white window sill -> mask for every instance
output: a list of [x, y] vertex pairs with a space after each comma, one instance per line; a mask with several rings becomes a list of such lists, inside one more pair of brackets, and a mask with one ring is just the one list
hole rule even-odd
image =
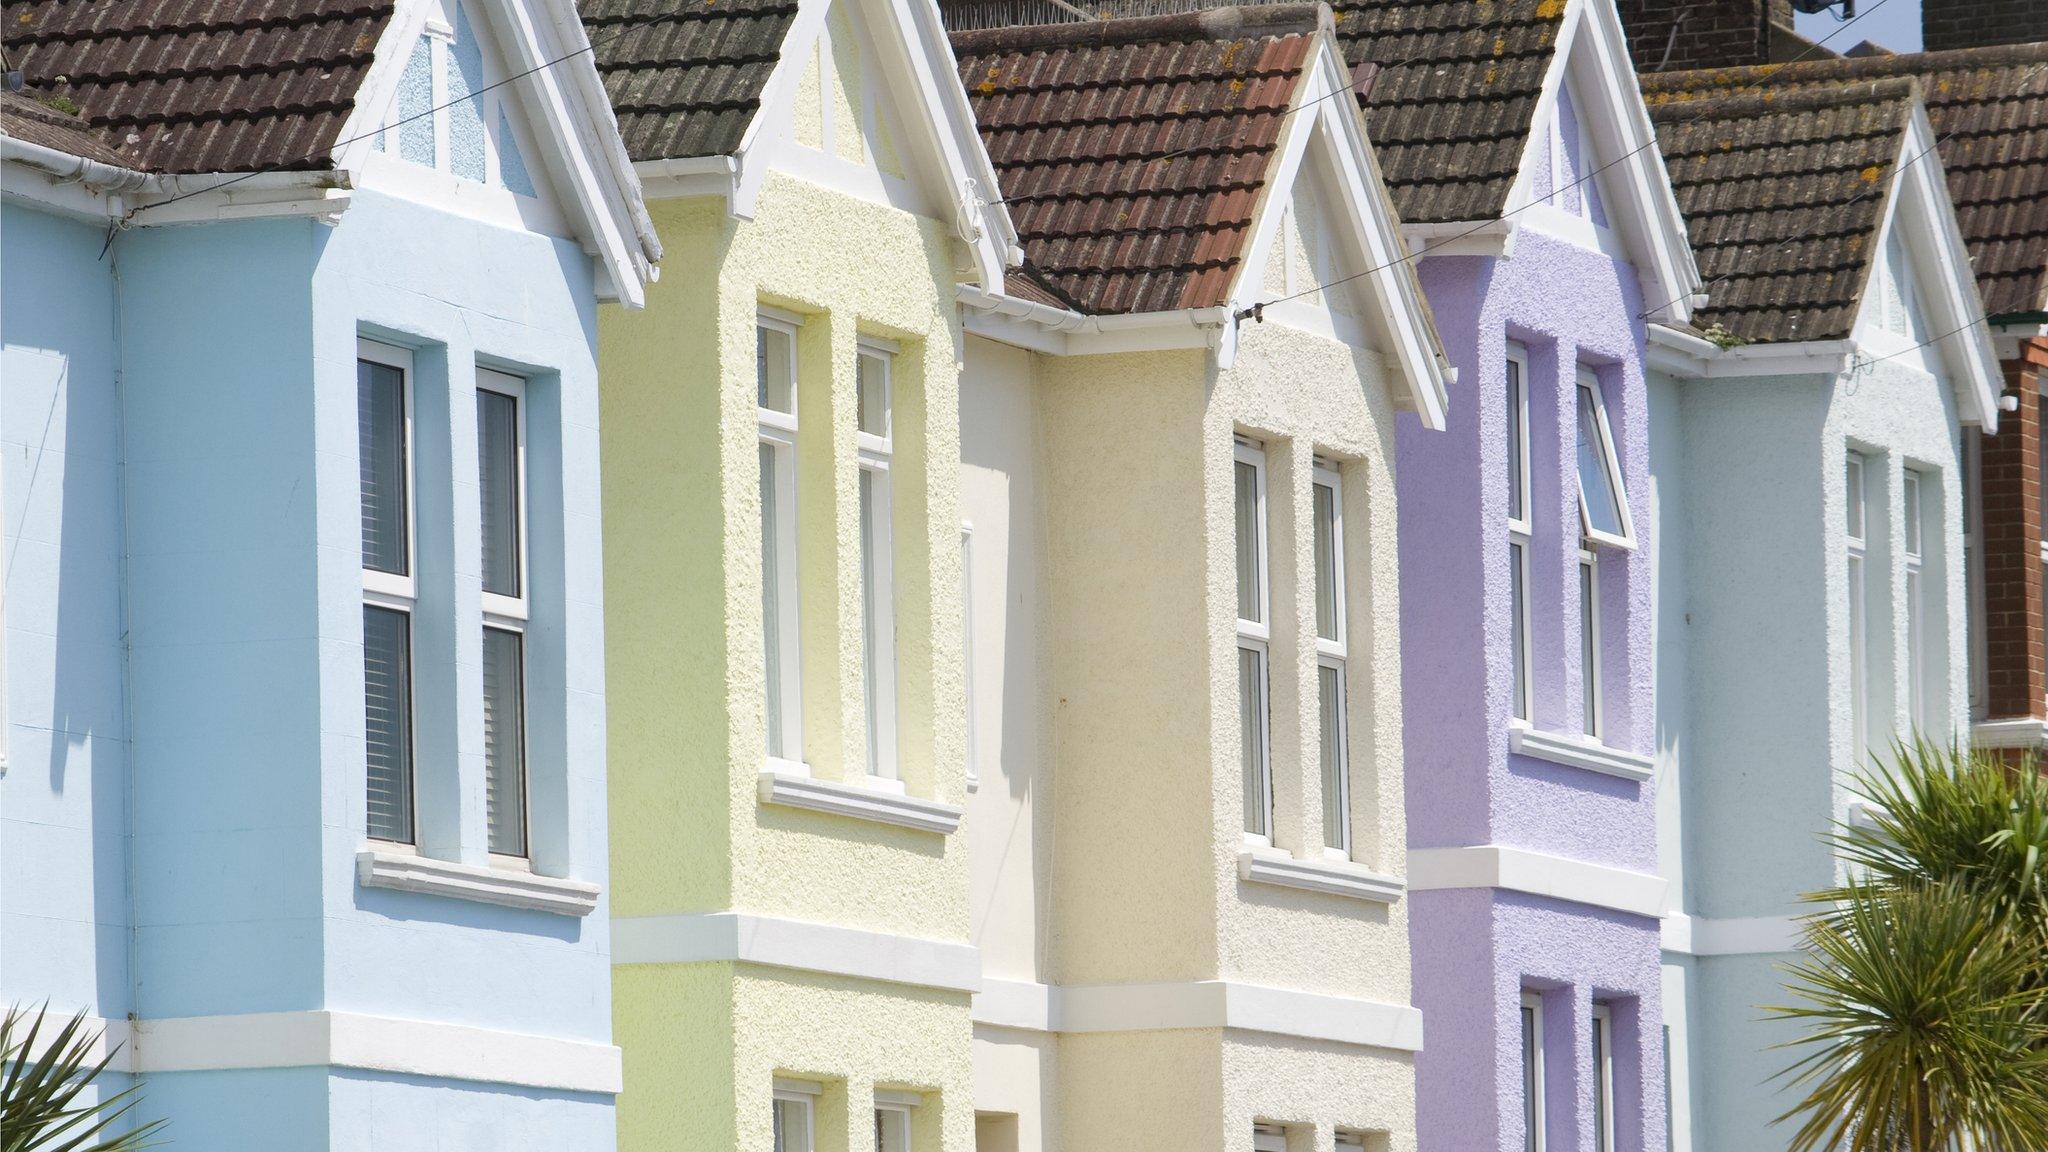
[[1654, 762], [1650, 757], [1610, 747], [1592, 739], [1551, 733], [1516, 724], [1509, 727], [1509, 752], [1636, 782], [1650, 781], [1654, 775]]
[[961, 808], [903, 795], [900, 782], [894, 782], [896, 790], [819, 780], [806, 775], [769, 768], [763, 770], [758, 778], [761, 803], [818, 811], [949, 835], [958, 829], [963, 815]]
[[429, 894], [578, 917], [594, 911], [601, 890], [595, 885], [562, 878], [541, 876], [526, 870], [473, 866], [422, 856], [409, 851], [372, 847], [358, 851], [358, 878], [360, 885]]
[[2030, 718], [1983, 720], [1975, 722], [1971, 729], [1972, 740], [1976, 747], [1994, 749], [2017, 748], [2038, 748], [2048, 744], [2048, 721]]
[[1405, 894], [1406, 886], [1401, 879], [1376, 873], [1346, 861], [1299, 859], [1275, 849], [1249, 849], [1239, 854], [1239, 873], [1242, 880], [1323, 893], [1386, 904], [1395, 903]]

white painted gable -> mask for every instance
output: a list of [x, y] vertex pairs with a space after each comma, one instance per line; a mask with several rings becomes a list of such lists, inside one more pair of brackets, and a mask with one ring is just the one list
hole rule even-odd
[[517, 84], [504, 83], [509, 73], [488, 13], [478, 0], [423, 0], [423, 20], [403, 54], [395, 91], [386, 95], [380, 115], [363, 125], [371, 154], [364, 158], [365, 186], [511, 226], [558, 235], [570, 235], [571, 224], [529, 126], [530, 112]]
[[1361, 281], [1349, 278], [1365, 269], [1344, 256], [1356, 246], [1339, 230], [1354, 227], [1328, 210], [1333, 174], [1326, 156], [1314, 155], [1305, 158], [1288, 193], [1274, 197], [1279, 208], [1271, 221], [1276, 233], [1267, 247], [1263, 288], [1267, 299], [1280, 301], [1266, 310], [1266, 320], [1323, 334], [1360, 346], [1368, 342], [1366, 329], [1362, 326]]
[[799, 43], [805, 25], [794, 28], [784, 58], [801, 62], [794, 86], [782, 104], [765, 110], [762, 142], [770, 146], [769, 168], [862, 198], [933, 218], [951, 220], [955, 198], [944, 160], [925, 142], [931, 137], [905, 78], [878, 49], [876, 18], [893, 14], [893, 6], [868, 0], [832, 0], [807, 43]]
[[1926, 281], [1905, 240], [1897, 211], [1885, 228], [1885, 237], [1863, 298], [1856, 329], [1856, 340], [1877, 354], [1892, 357], [1892, 361], [1935, 374], [1943, 374], [1939, 353], [1927, 343], [1939, 332], [1930, 319], [1924, 303]]

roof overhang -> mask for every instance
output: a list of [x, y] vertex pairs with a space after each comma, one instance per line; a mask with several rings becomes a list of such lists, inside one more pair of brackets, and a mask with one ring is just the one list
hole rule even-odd
[[[847, 0], [865, 6], [881, 69], [901, 105], [910, 112], [908, 129], [920, 133], [915, 145], [935, 160], [946, 185], [933, 200], [951, 210], [953, 234], [971, 250], [977, 284], [1000, 294], [1005, 270], [1021, 261], [1016, 229], [1003, 203], [995, 170], [982, 142], [964, 89], [958, 80], [957, 63], [935, 0]], [[652, 199], [719, 196], [732, 216], [751, 220], [777, 152], [775, 134], [767, 128], [777, 111], [791, 107], [808, 59], [807, 49], [823, 31], [833, 0], [798, 0], [798, 10], [760, 96], [758, 107], [732, 155], [642, 161], [634, 166]]]
[[1530, 174], [1538, 158], [1547, 154], [1547, 134], [1535, 130], [1553, 119], [1568, 77], [1578, 98], [1592, 106], [1580, 110], [1579, 120], [1594, 148], [1595, 167], [1607, 213], [1641, 279], [1648, 321], [1684, 325], [1704, 299], [1704, 285], [1636, 77], [1616, 7], [1605, 0], [1569, 0], [1546, 78], [1533, 113], [1523, 157], [1503, 218], [1534, 204]]
[[958, 285], [955, 295], [965, 310], [962, 321], [968, 333], [1049, 355], [1076, 356], [1193, 349], [1215, 352], [1226, 366], [1234, 350], [1235, 314], [1229, 306], [1117, 315], [1089, 315], [967, 285]]
[[0, 162], [4, 162], [4, 178], [0, 178], [0, 194], [68, 217], [100, 223], [118, 223], [147, 208], [150, 216], [135, 223], [151, 225], [257, 218], [312, 216], [333, 220], [350, 205], [350, 183], [346, 173], [310, 171], [165, 175], [148, 173], [77, 156], [10, 136], [0, 135]]

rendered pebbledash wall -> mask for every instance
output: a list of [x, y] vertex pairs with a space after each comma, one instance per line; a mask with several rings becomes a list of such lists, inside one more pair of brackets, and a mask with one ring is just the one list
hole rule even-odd
[[[1647, 418], [1643, 371], [1644, 301], [1633, 266], [1616, 257], [1524, 227], [1510, 258], [1427, 258], [1420, 269], [1447, 349], [1459, 371], [1447, 432], [1432, 435], [1404, 417], [1400, 431], [1402, 590], [1410, 853], [1494, 844], [1648, 878], [1655, 869], [1654, 785], [1508, 752], [1512, 691], [1508, 517], [1507, 347], [1512, 341], [1527, 351], [1533, 511], [1529, 563], [1533, 727], [1545, 733], [1578, 734], [1586, 681], [1580, 655], [1574, 395], [1576, 367], [1591, 367], [1600, 379], [1639, 543], [1633, 552], [1602, 547], [1599, 560], [1603, 743], [1642, 757], [1653, 751], [1649, 560], [1640, 540], [1647, 531]], [[1543, 997], [1549, 1147], [1587, 1147], [1592, 1141], [1591, 1012], [1595, 999], [1611, 1004], [1614, 1023], [1617, 1147], [1626, 1151], [1663, 1147], [1664, 1119], [1657, 919], [1652, 915], [1482, 885], [1414, 891], [1411, 916], [1416, 998], [1425, 1015], [1428, 1041], [1418, 1059], [1419, 1123], [1424, 1147], [1511, 1149], [1523, 1147], [1520, 997], [1527, 990]]]
[[[370, 1149], [613, 1148], [612, 1096], [599, 1080], [569, 1085], [559, 1067], [512, 1073], [395, 1071], [421, 1052], [282, 1051], [237, 1017], [283, 1012], [297, 1029], [326, 1013], [481, 1029], [488, 1048], [534, 1040], [611, 1051], [606, 906], [583, 918], [358, 886], [356, 855], [366, 839], [356, 344], [362, 333], [415, 346], [419, 403], [440, 397], [439, 421], [417, 412], [422, 596], [451, 596], [448, 621], [477, 618], [477, 565], [451, 542], [476, 526], [475, 436], [462, 422], [476, 357], [528, 374], [533, 627], [528, 678], [536, 866], [601, 885], [606, 877], [593, 269], [576, 241], [497, 227], [358, 188], [338, 225], [288, 220], [126, 230], [99, 262], [103, 233], [8, 208], [9, 244], [41, 244], [49, 262], [8, 261], [6, 342], [63, 360], [61, 378], [7, 397], [9, 548], [35, 559], [9, 580], [10, 741], [18, 750], [6, 779], [5, 997], [141, 1020], [128, 1050], [147, 1069], [145, 1114], [171, 1120], [166, 1136], [189, 1148]], [[422, 832], [436, 818], [466, 863], [484, 863], [477, 629], [447, 625], [449, 710], [421, 698]], [[225, 1016], [215, 1046], [169, 1045], [150, 1021]], [[59, 828], [43, 861], [23, 861], [13, 820]], [[66, 285], [58, 308], [19, 307], [46, 289], [16, 276], [34, 267], [37, 281]], [[430, 778], [446, 793], [440, 817], [428, 815]]]

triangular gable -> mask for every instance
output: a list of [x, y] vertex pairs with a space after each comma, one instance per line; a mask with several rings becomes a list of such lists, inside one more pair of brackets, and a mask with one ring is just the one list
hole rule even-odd
[[[1593, 183], [1600, 213], [1642, 280], [1648, 321], [1688, 323], [1703, 284], [1639, 88], [1615, 7], [1603, 0], [1569, 0], [1557, 43], [1531, 122], [1538, 129], [1530, 132], [1517, 179], [1508, 201], [1507, 219], [1530, 213], [1532, 205], [1580, 205], [1578, 188]], [[1581, 154], [1558, 171], [1558, 126], [1570, 129], [1591, 155]]]
[[988, 291], [1000, 291], [1004, 269], [1017, 251], [1017, 234], [1000, 202], [995, 177], [958, 80], [953, 54], [933, 0], [799, 0], [798, 12], [781, 47], [779, 60], [763, 89], [760, 106], [736, 149], [729, 195], [733, 214], [750, 218], [769, 170], [784, 169], [917, 210], [953, 224], [956, 235], [973, 250], [977, 283]]
[[1959, 420], [1994, 429], [1997, 397], [2003, 386], [2000, 365], [1984, 315], [1975, 277], [1947, 189], [1934, 134], [1923, 103], [1914, 101], [1914, 113], [1895, 162], [1884, 222], [1863, 292], [1854, 336], [1861, 365], [1877, 361], [1903, 363], [1947, 375], [1955, 390]]
[[1254, 221], [1253, 240], [1232, 293], [1232, 307], [1241, 315], [1264, 315], [1266, 304], [1290, 293], [1273, 293], [1269, 274], [1276, 257], [1286, 266], [1290, 227], [1298, 231], [1306, 218], [1318, 231], [1319, 260], [1299, 262], [1289, 275], [1315, 279], [1293, 291], [1312, 291], [1317, 302], [1296, 310], [1308, 297], [1275, 305], [1275, 321], [1314, 324], [1319, 312], [1341, 331], [1348, 310], [1371, 344], [1386, 356], [1408, 385], [1405, 397], [1397, 393], [1397, 406], [1416, 412], [1427, 428], [1444, 427], [1450, 372], [1441, 355], [1440, 344], [1355, 101], [1330, 98], [1351, 87], [1351, 78], [1330, 36], [1325, 32], [1307, 69]]
[[386, 28], [345, 130], [336, 166], [367, 177], [366, 187], [386, 186], [542, 230], [574, 235], [600, 261], [600, 294], [638, 308], [661, 249], [570, 0], [401, 0], [398, 13]]

